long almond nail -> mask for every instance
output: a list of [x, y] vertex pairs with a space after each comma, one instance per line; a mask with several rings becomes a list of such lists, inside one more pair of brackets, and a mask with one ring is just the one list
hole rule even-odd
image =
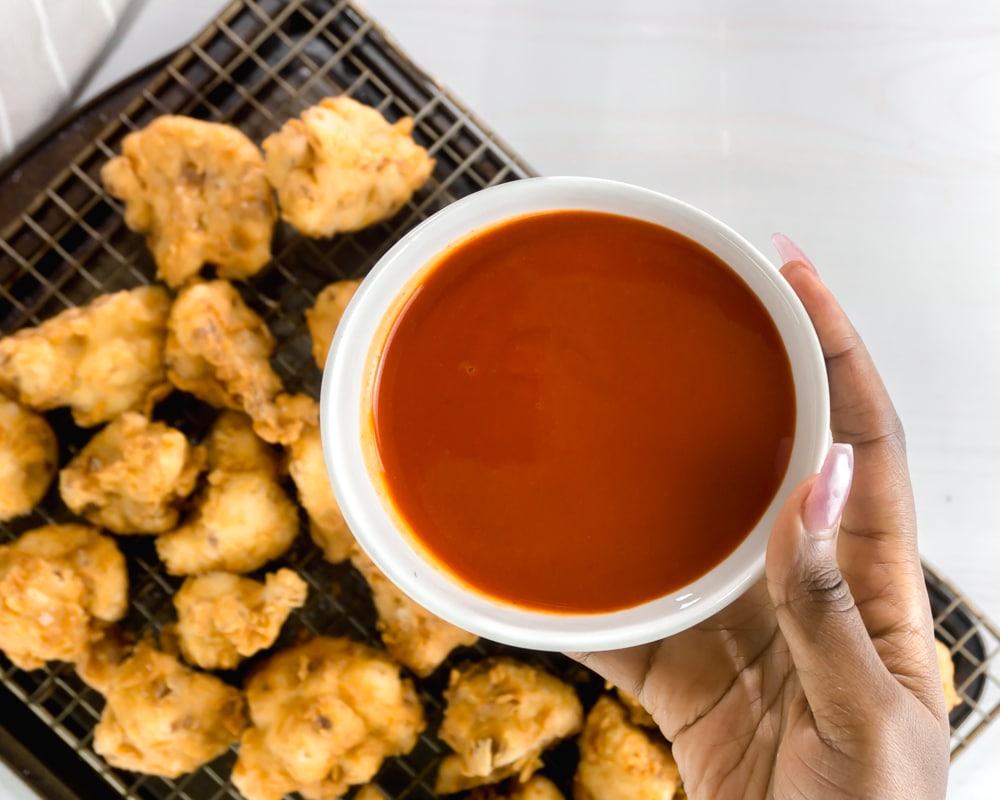
[[818, 271], [815, 266], [805, 253], [787, 236], [781, 233], [776, 233], [772, 235], [772, 241], [783, 263], [796, 262], [802, 263], [811, 269], [814, 273], [818, 275]]
[[802, 519], [807, 533], [820, 537], [837, 528], [850, 492], [853, 474], [853, 449], [851, 445], [838, 443], [831, 446], [820, 472], [803, 506]]

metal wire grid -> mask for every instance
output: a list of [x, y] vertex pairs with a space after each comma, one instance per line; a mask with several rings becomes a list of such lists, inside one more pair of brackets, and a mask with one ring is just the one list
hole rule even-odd
[[[60, 173], [0, 237], [0, 335], [38, 323], [68, 307], [83, 304], [99, 294], [153, 281], [156, 270], [142, 238], [125, 229], [119, 204], [103, 192], [98, 176], [101, 165], [120, 150], [120, 138], [166, 112], [232, 123], [258, 142], [294, 115], [328, 95], [346, 93], [379, 109], [387, 118], [414, 117], [416, 138], [437, 160], [432, 179], [395, 218], [361, 232], [324, 241], [307, 240], [279, 225], [274, 238], [272, 265], [241, 287], [247, 303], [265, 318], [279, 343], [273, 360], [288, 389], [318, 396], [319, 380], [303, 315], [321, 288], [334, 279], [363, 275], [405, 230], [457, 198], [493, 184], [530, 175], [533, 171], [469, 111], [405, 58], [392, 40], [354, 5], [347, 2], [244, 0], [232, 4]], [[107, 796], [161, 800], [210, 800], [240, 797], [227, 781], [234, 751], [176, 782], [113, 770], [91, 750], [92, 732], [103, 704], [101, 696], [81, 683], [69, 665], [56, 665], [26, 674], [0, 656], [0, 681], [91, 766], [109, 787]], [[966, 703], [953, 713], [953, 756], [959, 754], [1000, 712], [996, 630], [951, 586], [928, 571], [938, 634], [956, 654], [958, 686]], [[348, 566], [326, 564], [304, 534], [283, 562], [297, 569], [310, 585], [310, 602], [291, 618], [279, 646], [306, 632], [351, 636], [375, 643], [374, 614], [364, 581]], [[419, 684], [428, 715], [428, 731], [408, 757], [388, 760], [377, 781], [393, 798], [433, 799], [433, 774], [445, 748], [434, 736], [442, 711], [440, 697], [448, 671], [443, 669]], [[162, 573], [149, 539], [128, 536], [118, 540], [128, 556], [132, 591], [127, 628], [136, 632], [157, 631], [173, 618], [171, 597], [180, 582]], [[213, 411], [177, 395], [157, 408], [157, 416], [198, 438], [204, 432]], [[555, 655], [516, 653], [573, 681], [586, 702], [601, 690], [601, 682], [583, 668]], [[33, 515], [0, 527], [0, 543], [38, 525], [71, 518], [54, 490]], [[49, 414], [60, 440], [60, 463], [65, 463], [91, 435], [76, 428], [66, 412]], [[548, 757], [550, 775], [566, 788], [575, 763], [575, 749], [568, 744]], [[456, 655], [451, 662], [510, 650], [485, 643]]]

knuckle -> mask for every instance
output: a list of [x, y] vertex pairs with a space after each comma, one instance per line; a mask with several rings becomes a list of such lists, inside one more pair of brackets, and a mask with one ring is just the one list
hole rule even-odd
[[812, 566], [805, 571], [800, 582], [800, 589], [802, 598], [810, 603], [826, 606], [835, 611], [848, 611], [854, 607], [854, 601], [849, 586], [837, 566], [821, 564]]

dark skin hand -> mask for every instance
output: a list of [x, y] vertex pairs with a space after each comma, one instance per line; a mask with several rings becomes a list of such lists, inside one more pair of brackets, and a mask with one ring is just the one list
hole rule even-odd
[[764, 579], [729, 607], [693, 629], [653, 644], [618, 651], [574, 654], [580, 661], [640, 699], [670, 741], [690, 799], [767, 798], [818, 800], [829, 798], [895, 798], [934, 800], [945, 797], [949, 759], [949, 731], [934, 647], [932, 622], [917, 546], [915, 514], [902, 428], [888, 394], [862, 341], [806, 257], [786, 237], [774, 238], [785, 264], [781, 271], [800, 298], [816, 328], [828, 367], [834, 445], [820, 474], [804, 481], [787, 501], [770, 537]]

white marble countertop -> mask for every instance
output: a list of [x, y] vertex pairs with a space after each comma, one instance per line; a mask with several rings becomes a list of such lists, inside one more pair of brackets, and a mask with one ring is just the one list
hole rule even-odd
[[[1000, 81], [1000, 4], [984, 0], [945, 4], [929, 0], [877, 3], [855, 0], [832, 4], [723, 0], [695, 4], [671, 0], [503, 0], [363, 0], [363, 5], [418, 63], [447, 86], [543, 174], [585, 174], [631, 181], [680, 197], [721, 218], [770, 254], [769, 234], [780, 229], [801, 244], [851, 315], [879, 364], [906, 426], [925, 557], [994, 620], [1000, 620], [1000, 465]], [[132, 26], [93, 81], [88, 95], [193, 35], [222, 4], [179, 0], [147, 0]], [[1000, 722], [961, 755], [951, 771], [950, 798], [996, 798], [999, 780]]]

